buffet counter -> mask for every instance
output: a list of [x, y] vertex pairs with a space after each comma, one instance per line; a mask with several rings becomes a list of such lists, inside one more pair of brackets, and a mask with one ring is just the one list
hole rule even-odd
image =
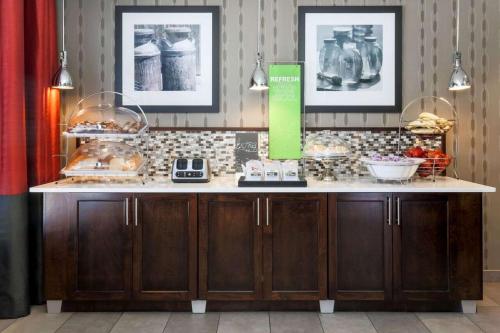
[[368, 178], [352, 178], [329, 183], [309, 179], [305, 188], [239, 188], [236, 175], [215, 178], [204, 184], [175, 184], [165, 178], [156, 178], [143, 182], [141, 178], [128, 179], [122, 183], [91, 183], [71, 178], [31, 188], [31, 192], [43, 193], [44, 284], [49, 312], [69, 311], [188, 310], [195, 312], [237, 310], [320, 310], [325, 313], [340, 310], [475, 311], [475, 301], [482, 299], [482, 192], [494, 192], [495, 188], [446, 177], [431, 180], [416, 180], [407, 184], [383, 184]]
[[449, 177], [438, 177], [434, 183], [429, 179], [417, 179], [412, 182], [403, 184], [395, 183], [381, 183], [371, 178], [356, 177], [343, 179], [333, 182], [324, 182], [313, 179], [307, 179], [308, 187], [237, 187], [237, 176], [232, 176], [214, 177], [209, 183], [187, 184], [173, 183], [168, 177], [154, 177], [144, 181], [140, 178], [130, 178], [124, 183], [115, 183], [105, 182], [101, 183], [76, 181], [72, 178], [68, 178], [58, 181], [30, 188], [30, 192], [43, 193], [61, 193], [70, 192], [81, 193], [90, 192], [121, 193], [125, 192], [130, 193], [345, 193], [357, 193], [410, 192], [455, 193], [480, 193], [495, 192], [496, 188]]

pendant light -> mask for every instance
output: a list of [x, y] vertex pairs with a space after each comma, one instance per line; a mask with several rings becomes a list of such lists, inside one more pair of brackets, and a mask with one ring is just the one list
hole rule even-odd
[[258, 0], [258, 13], [257, 36], [257, 53], [256, 66], [253, 72], [250, 82], [250, 90], [257, 91], [261, 91], [269, 89], [267, 83], [267, 76], [263, 68], [264, 63], [263, 58], [261, 51], [260, 39], [261, 31], [260, 33], [261, 21], [261, 0]]
[[456, 49], [453, 56], [454, 67], [450, 78], [449, 85], [449, 91], [459, 91], [469, 89], [471, 88], [469, 77], [462, 67], [461, 60], [461, 54], [459, 51], [459, 39], [460, 5], [460, 0], [457, 0], [457, 8], [456, 31]]
[[70, 74], [67, 68], [67, 53], [65, 49], [65, 25], [64, 14], [65, 0], [63, 0], [62, 3], [62, 50], [59, 57], [60, 65], [53, 78], [52, 83], [52, 88], [61, 90], [65, 90], [74, 89], [72, 79]]

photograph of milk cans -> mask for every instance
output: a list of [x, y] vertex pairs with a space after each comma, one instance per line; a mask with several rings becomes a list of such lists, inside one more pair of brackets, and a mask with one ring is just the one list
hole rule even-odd
[[219, 112], [219, 6], [116, 6], [116, 58], [115, 79], [116, 90], [123, 93], [119, 104], [132, 107], [136, 104], [140, 104], [146, 112]]

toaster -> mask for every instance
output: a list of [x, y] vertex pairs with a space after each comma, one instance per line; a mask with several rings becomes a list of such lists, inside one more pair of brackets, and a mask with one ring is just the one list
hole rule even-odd
[[180, 183], [202, 183], [209, 182], [210, 178], [210, 171], [209, 164], [207, 159], [199, 158], [178, 158], [173, 161], [171, 177], [173, 182]]

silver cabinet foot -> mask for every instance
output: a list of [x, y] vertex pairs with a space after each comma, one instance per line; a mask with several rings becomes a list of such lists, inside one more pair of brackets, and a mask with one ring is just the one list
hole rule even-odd
[[62, 300], [47, 300], [46, 304], [47, 308], [47, 313], [52, 314], [56, 314], [61, 313], [62, 305]]
[[320, 300], [320, 312], [323, 313], [333, 313], [334, 311], [334, 307], [335, 301], [333, 300]]
[[462, 300], [461, 302], [462, 308], [462, 312], [468, 314], [476, 313], [477, 312], [477, 308], [476, 301], [472, 300]]
[[192, 313], [197, 314], [202, 314], [206, 312], [206, 300], [193, 300], [192, 302], [191, 300], [192, 309]]

